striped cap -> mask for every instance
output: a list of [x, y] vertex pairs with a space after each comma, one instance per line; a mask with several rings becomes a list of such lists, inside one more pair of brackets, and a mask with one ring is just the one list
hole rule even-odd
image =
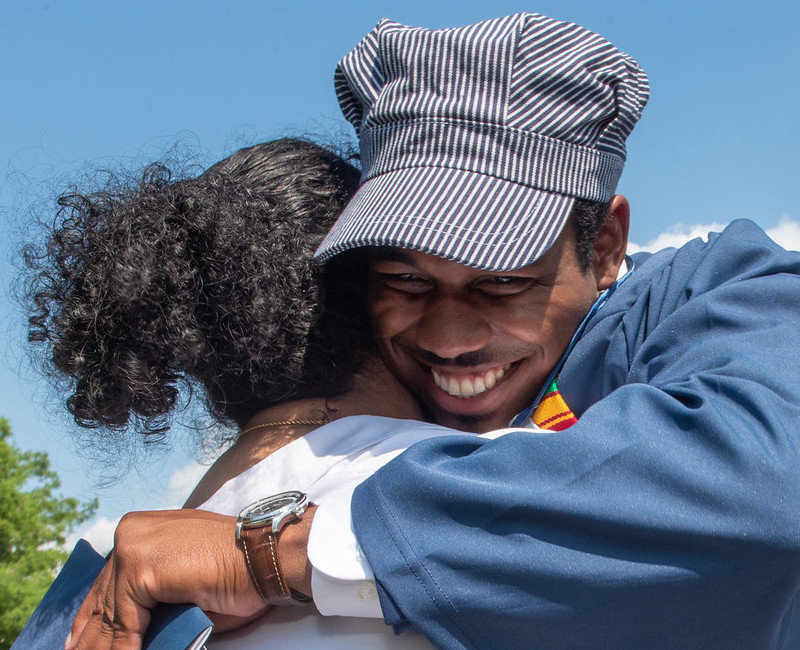
[[344, 115], [355, 127], [360, 141], [363, 183], [316, 253], [322, 261], [349, 249], [364, 246], [395, 246], [424, 252], [476, 268], [503, 271], [521, 267], [536, 261], [559, 236], [576, 198], [607, 202], [613, 194], [625, 161], [625, 141], [642, 112], [649, 94], [647, 77], [636, 62], [600, 36], [578, 26], [534, 14], [518, 14], [456, 29], [426, 30], [383, 20], [338, 65], [334, 83]]

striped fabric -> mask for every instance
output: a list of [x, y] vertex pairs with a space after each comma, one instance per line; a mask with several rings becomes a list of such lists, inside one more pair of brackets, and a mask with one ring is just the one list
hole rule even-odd
[[553, 380], [535, 410], [531, 418], [533, 423], [540, 428], [555, 431], [562, 431], [577, 423], [577, 419], [558, 390], [555, 379]]
[[334, 81], [344, 115], [357, 128], [362, 156], [362, 186], [316, 254], [324, 260], [350, 248], [369, 245], [389, 245], [414, 249], [478, 268], [502, 271], [530, 264], [549, 248], [561, 231], [576, 197], [603, 202], [611, 198], [624, 165], [625, 139], [640, 116], [648, 95], [647, 79], [637, 63], [601, 37], [578, 26], [533, 14], [518, 14], [461, 28], [440, 30], [417, 29], [383, 19], [339, 64]]

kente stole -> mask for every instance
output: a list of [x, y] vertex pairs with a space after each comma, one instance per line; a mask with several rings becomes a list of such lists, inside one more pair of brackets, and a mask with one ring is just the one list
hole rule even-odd
[[555, 379], [553, 380], [548, 387], [532, 416], [532, 420], [535, 425], [541, 428], [556, 431], [565, 430], [577, 422], [577, 418], [573, 413], [558, 390]]

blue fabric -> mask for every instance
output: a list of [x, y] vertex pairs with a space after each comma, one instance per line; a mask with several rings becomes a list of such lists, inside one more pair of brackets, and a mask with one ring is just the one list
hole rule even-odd
[[754, 223], [739, 221], [705, 243], [697, 240], [676, 251], [636, 256], [637, 269], [592, 319], [564, 365], [558, 387], [580, 421], [565, 432], [543, 435], [520, 431], [492, 441], [458, 436], [419, 442], [359, 487], [352, 503], [357, 538], [374, 569], [387, 622], [402, 627], [412, 623], [441, 648], [649, 649], [800, 649], [800, 402], [800, 254], [780, 250]]
[[63, 648], [71, 628], [73, 619], [97, 576], [105, 564], [105, 560], [84, 540], [79, 540], [68, 560], [12, 646], [12, 650], [51, 650], [57, 648]]
[[[63, 648], [77, 612], [106, 561], [85, 540], [79, 540], [61, 571], [12, 646], [12, 650], [49, 650]], [[152, 611], [151, 623], [143, 641], [143, 649], [148, 650], [182, 650], [186, 648], [212, 625], [206, 615], [197, 607], [190, 605], [161, 605]]]

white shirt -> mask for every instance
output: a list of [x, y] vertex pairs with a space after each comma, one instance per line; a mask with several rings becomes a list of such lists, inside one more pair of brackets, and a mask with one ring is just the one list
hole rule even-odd
[[304, 648], [405, 649], [431, 648], [430, 644], [418, 633], [411, 631], [396, 636], [383, 622], [371, 569], [361, 554], [350, 524], [350, 498], [356, 485], [415, 442], [437, 436], [464, 433], [430, 424], [372, 416], [353, 416], [329, 423], [290, 443], [231, 480], [200, 507], [205, 510], [234, 515], [256, 500], [281, 491], [296, 489], [307, 493], [311, 501], [319, 505], [313, 521], [308, 550], [313, 567], [312, 586], [315, 604], [324, 617], [320, 616], [310, 607], [276, 607], [263, 619], [234, 632], [212, 637], [207, 646], [214, 649], [272, 647], [282, 642], [295, 643]]

